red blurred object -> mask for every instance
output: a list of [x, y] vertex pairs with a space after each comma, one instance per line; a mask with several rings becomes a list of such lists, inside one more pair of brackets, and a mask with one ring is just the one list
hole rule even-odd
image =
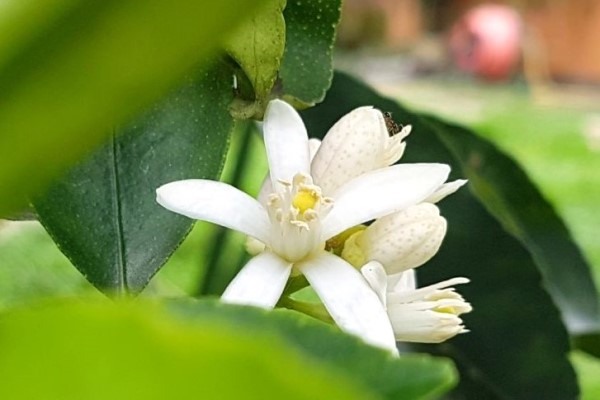
[[508, 6], [495, 4], [484, 4], [476, 7], [467, 12], [452, 28], [449, 42], [452, 57], [458, 68], [488, 80], [503, 80], [509, 78], [515, 71], [519, 64], [521, 53], [522, 25], [520, 16], [514, 9]]

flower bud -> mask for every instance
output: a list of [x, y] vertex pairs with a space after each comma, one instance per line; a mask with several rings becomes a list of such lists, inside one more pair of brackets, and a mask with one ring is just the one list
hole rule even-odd
[[[420, 266], [429, 260], [437, 253], [444, 237], [447, 225], [445, 219], [439, 215], [439, 210], [434, 204], [422, 203], [379, 219], [372, 224], [363, 232], [353, 238], [355, 247], [359, 248], [363, 256], [363, 262], [375, 260], [384, 265], [387, 273], [391, 275]], [[353, 255], [356, 259], [357, 249], [348, 248], [353, 250]], [[342, 253], [342, 257], [353, 263], [346, 256]]]

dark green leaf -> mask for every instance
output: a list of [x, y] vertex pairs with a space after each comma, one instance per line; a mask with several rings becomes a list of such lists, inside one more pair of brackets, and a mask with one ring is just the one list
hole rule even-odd
[[220, 69], [215, 72], [205, 72], [198, 82], [190, 82], [137, 120], [122, 129], [88, 159], [71, 169], [65, 177], [53, 184], [44, 196], [34, 201], [40, 220], [61, 249], [90, 282], [102, 290], [121, 292], [128, 290], [135, 292], [141, 290], [184, 238], [191, 227], [192, 220], [163, 209], [155, 201], [155, 189], [161, 185], [176, 180], [190, 178], [217, 178], [221, 169], [233, 121], [227, 108], [232, 96], [229, 75], [226, 69]]
[[284, 50], [285, 40], [285, 22], [282, 14], [285, 4], [285, 0], [270, 0], [253, 14], [235, 33], [227, 42], [226, 49], [228, 53], [242, 69], [253, 87], [254, 97], [250, 102], [239, 99], [233, 104], [232, 110], [236, 115], [246, 118], [254, 116], [261, 118], [263, 114], [278, 73]]
[[348, 375], [351, 380], [367, 387], [384, 398], [405, 400], [431, 398], [444, 392], [454, 385], [454, 367], [446, 360], [420, 355], [404, 355], [400, 358], [392, 357], [384, 351], [366, 345], [356, 338], [343, 333], [334, 327], [317, 321], [300, 313], [284, 310], [269, 312], [250, 307], [232, 306], [216, 302], [201, 302], [189, 300], [177, 300], [169, 303], [171, 309], [177, 314], [204, 324], [211, 323], [220, 326], [229, 326], [245, 332], [250, 335], [269, 333], [277, 334], [287, 342], [289, 346], [320, 360]]
[[600, 358], [600, 334], [596, 333], [587, 334], [576, 336], [574, 340], [576, 347], [596, 357]]
[[317, 359], [300, 353], [271, 332], [246, 332], [235, 327], [206, 320], [199, 325], [172, 318], [162, 307], [140, 301], [135, 303], [85, 302], [80, 300], [75, 303], [40, 307], [0, 315], [0, 375], [2, 379], [0, 398], [15, 400], [35, 399], [54, 400], [78, 400], [227, 399], [375, 399], [373, 393]]
[[283, 98], [297, 107], [304, 107], [311, 106], [321, 101], [330, 85], [333, 73], [332, 66], [332, 55], [336, 29], [340, 16], [341, 0], [320, 0], [314, 1], [288, 0], [284, 13], [286, 25], [286, 41], [284, 57], [281, 65], [280, 76], [282, 84]]
[[[464, 188], [439, 204], [449, 224], [446, 240], [439, 254], [417, 272], [423, 285], [454, 276], [467, 276], [472, 282], [468, 285], [461, 286], [460, 290], [474, 306], [474, 311], [465, 317], [466, 325], [472, 331], [439, 346], [430, 346], [429, 350], [453, 357], [461, 372], [461, 381], [456, 393], [470, 399], [490, 398], [495, 399], [569, 399], [577, 397], [578, 389], [573, 369], [568, 360], [569, 340], [559, 314], [550, 297], [541, 287], [542, 280], [534, 261], [521, 242], [508, 233], [468, 189]], [[385, 111], [390, 111], [398, 122], [413, 124], [414, 129], [408, 140], [408, 148], [402, 162], [441, 162], [450, 164], [453, 168], [451, 179], [465, 177], [461, 162], [451, 153], [439, 136], [444, 134], [434, 122], [400, 107], [394, 102], [379, 95], [343, 74], [337, 74], [326, 100], [320, 105], [303, 113], [310, 133], [322, 136], [337, 119], [357, 106], [372, 105]]]
[[435, 125], [439, 137], [459, 162], [464, 176], [469, 179], [471, 189], [486, 207], [502, 224], [505, 229], [521, 241], [532, 254], [543, 276], [545, 286], [562, 312], [563, 318], [571, 333], [582, 333], [600, 330], [600, 303], [590, 270], [580, 250], [572, 239], [564, 223], [523, 171], [510, 157], [501, 152], [490, 143], [480, 138], [465, 128], [429, 118], [430, 122]]
[[42, 185], [103, 140], [110, 132], [108, 128], [120, 123], [151, 104], [181, 82], [182, 77], [220, 45], [226, 33], [236, 28], [242, 19], [256, 8], [260, 0], [189, 1], [185, 0], [100, 0], [78, 1], [69, 0], [35, 1], [3, 0], [0, 25], [0, 216], [26, 204], [26, 194]]

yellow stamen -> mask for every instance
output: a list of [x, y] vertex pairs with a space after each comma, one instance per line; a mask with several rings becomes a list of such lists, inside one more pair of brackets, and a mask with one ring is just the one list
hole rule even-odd
[[301, 189], [294, 197], [292, 201], [292, 205], [299, 210], [302, 214], [306, 211], [310, 209], [314, 209], [315, 206], [318, 200], [318, 196], [316, 192], [312, 190]]
[[445, 306], [447, 307], [438, 307], [434, 309], [434, 311], [442, 313], [457, 315], [456, 309], [455, 308], [450, 306]]

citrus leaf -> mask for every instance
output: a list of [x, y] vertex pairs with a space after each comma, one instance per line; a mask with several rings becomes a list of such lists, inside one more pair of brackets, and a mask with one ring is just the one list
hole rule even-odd
[[256, 8], [261, 1], [231, 0], [212, 2], [145, 0], [55, 0], [42, 2], [15, 0], [2, 1], [0, 16], [0, 153], [0, 215], [5, 215], [27, 204], [27, 194], [40, 188], [110, 135], [110, 127], [122, 123], [147, 107], [178, 85], [184, 77], [222, 43], [225, 35], [236, 28], [243, 19]]
[[[430, 351], [452, 357], [462, 374], [456, 393], [458, 397], [470, 399], [530, 399], [532, 395], [546, 399], [566, 399], [578, 397], [578, 387], [574, 371], [568, 359], [569, 339], [560, 315], [551, 298], [541, 286], [542, 279], [535, 261], [522, 242], [513, 237], [466, 187], [439, 203], [442, 213], [448, 221], [448, 233], [439, 254], [417, 271], [422, 286], [455, 276], [465, 276], [471, 279], [471, 283], [460, 287], [460, 291], [473, 305], [474, 311], [463, 318], [470, 332], [440, 345], [426, 347]], [[337, 119], [356, 107], [370, 105], [392, 113], [395, 121], [413, 124], [413, 130], [408, 139], [408, 148], [401, 162], [440, 162], [449, 164], [454, 168], [450, 179], [462, 178], [467, 174], [462, 169], [462, 163], [446, 146], [431, 120], [403, 108], [396, 103], [379, 95], [346, 75], [339, 73], [334, 78], [333, 84], [324, 103], [302, 113], [310, 133], [322, 136]]]
[[72, 168], [63, 178], [52, 184], [45, 195], [34, 200], [39, 219], [62, 251], [93, 285], [108, 292], [140, 291], [185, 237], [193, 224], [192, 220], [166, 210], [155, 202], [155, 188], [171, 181], [190, 178], [217, 178], [222, 166], [233, 121], [228, 112], [228, 106], [232, 97], [229, 75], [226, 69], [211, 69], [195, 81], [190, 80], [180, 89], [139, 118], [113, 134], [108, 143], [96, 151], [91, 157]]
[[300, 353], [271, 332], [254, 332], [250, 334], [232, 326], [209, 321], [199, 324], [192, 324], [173, 318], [158, 305], [139, 301], [135, 303], [78, 301], [71, 303], [49, 305], [9, 312], [0, 316], [0, 375], [2, 379], [0, 397], [5, 399], [90, 400], [118, 399], [137, 400], [199, 398], [216, 399], [370, 399], [378, 398], [365, 388], [324, 363]]
[[304, 108], [322, 101], [329, 86], [333, 75], [332, 56], [337, 24], [340, 18], [341, 0], [318, 1], [288, 0], [284, 13], [286, 24], [286, 41], [284, 57], [281, 65], [280, 76], [282, 84], [283, 98], [298, 108]]
[[439, 137], [460, 163], [464, 176], [469, 179], [472, 191], [492, 214], [500, 221], [505, 229], [521, 241], [532, 254], [544, 279], [544, 284], [561, 311], [565, 322], [571, 333], [575, 334], [597, 332], [600, 328], [600, 301], [589, 266], [585, 260], [581, 251], [573, 240], [565, 224], [554, 209], [515, 161], [487, 141], [475, 135], [465, 128], [428, 117], [428, 121], [433, 125]]
[[252, 85], [254, 96], [252, 100], [246, 101], [239, 99], [233, 103], [232, 110], [236, 116], [247, 118], [254, 116], [261, 118], [263, 114], [278, 73], [285, 45], [285, 22], [282, 14], [285, 4], [285, 0], [269, 0], [265, 5], [255, 11], [227, 42], [225, 47], [227, 52], [241, 68]]
[[316, 358], [349, 377], [352, 381], [362, 384], [383, 398], [409, 400], [437, 397], [455, 384], [455, 373], [452, 364], [447, 360], [417, 354], [403, 355], [399, 358], [389, 355], [386, 351], [368, 346], [355, 337], [343, 333], [333, 326], [327, 325], [297, 312], [280, 309], [274, 311], [266, 311], [251, 307], [235, 306], [210, 301], [174, 300], [166, 303], [174, 313], [188, 320], [204, 324], [209, 322], [222, 326], [228, 326], [245, 332], [249, 335], [269, 333], [275, 334], [285, 340], [290, 347]]

